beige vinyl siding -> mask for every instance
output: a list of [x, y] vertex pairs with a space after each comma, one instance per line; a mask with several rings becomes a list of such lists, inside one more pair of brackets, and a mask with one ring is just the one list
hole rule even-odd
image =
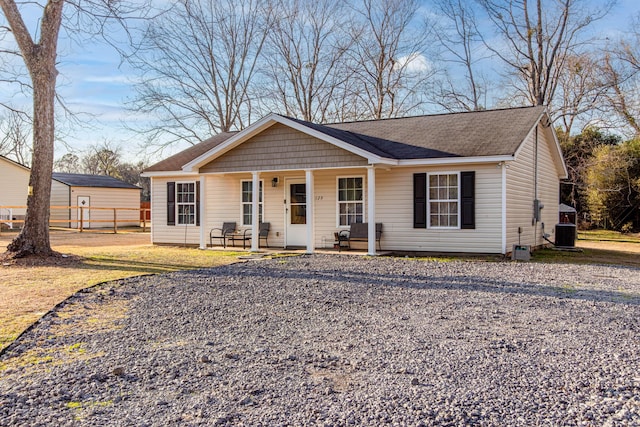
[[[549, 240], [555, 241], [555, 226], [559, 221], [559, 204], [560, 178], [550, 150], [552, 136], [546, 128], [545, 131], [540, 133], [538, 180], [538, 196], [544, 206], [542, 210], [542, 215], [540, 227], [544, 224], [544, 233], [550, 234]], [[538, 232], [542, 235], [542, 227]], [[541, 242], [542, 245], [548, 242]]]
[[[376, 171], [376, 207], [377, 222], [383, 222], [382, 250], [441, 252], [472, 253], [501, 253], [501, 198], [500, 185], [501, 179], [500, 170], [493, 165], [461, 165], [457, 166], [412, 168]], [[413, 229], [413, 173], [452, 172], [475, 171], [475, 229], [439, 229], [435, 228]]]
[[220, 172], [231, 172], [277, 170], [287, 170], [311, 168], [362, 166], [367, 164], [366, 159], [328, 143], [324, 142], [281, 124], [276, 124], [199, 169], [201, 173]]
[[[0, 192], [0, 206], [26, 206], [27, 200], [30, 171], [29, 170], [4, 159], [0, 158], [0, 182], [4, 186]], [[13, 216], [22, 219], [26, 212], [26, 208], [14, 208], [12, 211]], [[21, 224], [14, 224], [14, 227], [19, 227]]]
[[151, 213], [152, 221], [151, 230], [152, 242], [158, 244], [176, 244], [199, 245], [200, 239], [200, 226], [192, 225], [179, 225], [171, 226], [167, 225], [167, 182], [194, 182], [199, 180], [199, 177], [187, 177], [175, 176], [173, 177], [153, 177], [151, 180]]
[[[236, 222], [238, 230], [244, 230], [252, 227], [242, 225], [241, 181], [252, 181], [252, 174], [230, 174], [228, 175], [215, 175], [207, 176], [206, 183], [206, 216], [207, 244], [209, 244], [209, 233], [212, 228], [220, 228], [224, 222]], [[284, 184], [283, 175], [280, 175], [278, 187], [272, 187], [271, 181], [275, 174], [265, 174], [259, 178], [263, 181], [263, 222], [270, 222], [269, 245], [275, 247], [282, 247], [284, 243]], [[216, 240], [212, 243], [216, 246], [220, 244], [220, 240]], [[265, 245], [263, 240], [260, 245]], [[242, 245], [239, 241], [235, 244]]]
[[[70, 187], [67, 185], [53, 179], [51, 191], [50, 206], [61, 207], [65, 207], [76, 204], [70, 200]], [[52, 226], [63, 227], [77, 227], [77, 224], [74, 219], [73, 226], [70, 221], [71, 217], [71, 213], [69, 209], [52, 208], [50, 211], [50, 219], [56, 221], [51, 223]], [[67, 221], [65, 222], [57, 222], [59, 221]]]
[[[550, 151], [550, 135], [539, 125], [538, 130], [538, 152], [536, 156], [536, 134], [534, 130], [526, 140], [517, 155], [515, 161], [509, 163], [507, 171], [507, 252], [511, 251], [514, 244], [530, 245], [534, 247], [546, 244], [542, 237], [542, 223], [545, 223], [545, 232], [551, 234], [550, 240], [554, 240], [554, 227], [558, 219], [559, 176]], [[538, 198], [544, 205], [541, 222], [535, 223], [533, 219], [533, 207], [536, 196], [536, 187], [535, 172], [536, 158], [538, 163], [538, 171], [537, 184]], [[521, 226], [522, 233], [519, 238], [518, 231]]]
[[[376, 170], [376, 210], [377, 222], [383, 222], [382, 250], [440, 252], [501, 253], [501, 215], [500, 169], [493, 165], [461, 165], [456, 167], [436, 168], [400, 168]], [[476, 170], [476, 230], [448, 229], [413, 229], [413, 174], [423, 172], [458, 172]], [[334, 241], [334, 233], [338, 230], [337, 177], [363, 177], [365, 218], [368, 213], [367, 168], [353, 168], [348, 169], [314, 171], [314, 240], [316, 248], [332, 248]], [[215, 227], [221, 227], [223, 222], [235, 221], [241, 230], [241, 181], [253, 179], [251, 174], [207, 175], [205, 186], [206, 214], [202, 223], [206, 231], [206, 243], [209, 244], [209, 231]], [[304, 179], [304, 171], [283, 173], [261, 173], [260, 178], [264, 183], [264, 221], [272, 223], [269, 240], [270, 247], [283, 247], [285, 242], [286, 222], [284, 202], [287, 196], [287, 180], [293, 178]], [[181, 180], [177, 178], [153, 178], [152, 182], [154, 198], [152, 202], [154, 243], [185, 243], [185, 226], [166, 226], [166, 182]], [[199, 228], [190, 226], [187, 230], [186, 243], [194, 245], [199, 244]], [[279, 183], [277, 187], [271, 187], [273, 177], [278, 177]], [[366, 243], [359, 246], [366, 249]]]

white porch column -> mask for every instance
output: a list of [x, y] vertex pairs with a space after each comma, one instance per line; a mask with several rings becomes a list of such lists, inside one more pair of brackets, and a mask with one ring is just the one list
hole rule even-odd
[[251, 252], [259, 252], [259, 209], [260, 187], [260, 176], [259, 172], [254, 171], [252, 174], [252, 216], [251, 239]]
[[206, 232], [206, 208], [205, 210], [206, 202], [206, 197], [204, 197], [205, 193], [206, 195], [205, 186], [206, 181], [205, 176], [200, 176], [200, 186], [198, 195], [200, 203], [198, 215], [199, 215], [200, 230], [199, 243], [199, 249], [207, 249]]
[[307, 245], [306, 254], [314, 254], [314, 219], [314, 176], [312, 170], [305, 170], [306, 198], [306, 247]]
[[367, 169], [367, 181], [368, 213], [367, 217], [368, 225], [368, 255], [376, 255], [376, 226], [375, 203], [376, 182], [375, 181], [375, 170], [373, 166], [369, 166]]

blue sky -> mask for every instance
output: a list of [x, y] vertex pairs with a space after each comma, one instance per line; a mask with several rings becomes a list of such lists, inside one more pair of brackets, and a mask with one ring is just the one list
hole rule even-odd
[[[74, 45], [61, 41], [60, 46], [59, 85], [58, 89], [72, 111], [89, 113], [93, 116], [83, 116], [87, 123], [75, 126], [72, 131], [64, 136], [66, 144], [57, 144], [55, 155], [57, 159], [69, 151], [80, 154], [90, 146], [100, 144], [105, 141], [120, 147], [125, 159], [131, 162], [144, 159], [151, 162], [159, 158], [142, 157], [139, 147], [140, 137], [124, 129], [122, 123], [126, 120], [144, 120], [144, 117], [135, 117], [125, 109], [125, 103], [132, 95], [132, 82], [135, 77], [134, 73], [124, 65], [120, 65], [120, 58], [113, 48], [96, 43], [84, 46]], [[624, 29], [628, 27], [631, 17], [640, 12], [640, 3], [636, 0], [619, 0], [611, 14], [594, 27], [599, 36], [607, 36], [612, 39], [617, 38]], [[0, 97], [5, 99], [15, 95], [5, 87], [0, 86]], [[58, 123], [59, 129], [64, 129], [63, 123]], [[601, 3], [597, 0], [593, 0], [594, 4]], [[164, 155], [172, 154], [165, 151]]]

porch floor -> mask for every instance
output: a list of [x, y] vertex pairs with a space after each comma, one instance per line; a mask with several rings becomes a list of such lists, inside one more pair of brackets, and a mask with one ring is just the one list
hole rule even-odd
[[[306, 254], [306, 249], [302, 248], [290, 249], [279, 247], [275, 247], [267, 248], [261, 247], [258, 252], [252, 252], [248, 249], [244, 249], [240, 246], [232, 247], [234, 246], [228, 246], [225, 248], [221, 246], [214, 246], [212, 247], [208, 247], [207, 250], [241, 252], [246, 252], [251, 255], [268, 256], [274, 256], [290, 254], [300, 255], [301, 254]], [[332, 248], [316, 248], [313, 253], [322, 254], [341, 254], [350, 255], [365, 256], [368, 254], [367, 250], [357, 249], [343, 249], [342, 251]], [[381, 256], [390, 255], [392, 251], [377, 251], [375, 256]]]

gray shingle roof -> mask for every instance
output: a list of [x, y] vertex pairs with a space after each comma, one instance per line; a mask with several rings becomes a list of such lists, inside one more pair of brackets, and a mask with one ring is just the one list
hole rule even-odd
[[[406, 159], [425, 159], [455, 157], [475, 157], [513, 155], [544, 112], [546, 107], [538, 106], [482, 111], [444, 114], [321, 125], [292, 118], [286, 118], [299, 124], [384, 158], [401, 160]], [[236, 133], [222, 133], [147, 168], [145, 172], [162, 171], [178, 171], [186, 164], [232, 137]]]
[[238, 132], [223, 132], [212, 137], [200, 143], [188, 148], [157, 163], [145, 169], [145, 172], [166, 171], [179, 171], [185, 164], [198, 157], [225, 141], [237, 133]]
[[135, 189], [139, 189], [139, 187], [125, 182], [110, 176], [100, 175], [78, 174], [53, 172], [53, 179], [70, 186], [85, 187], [117, 188]]
[[[422, 116], [326, 125], [329, 127], [379, 139], [376, 145], [385, 151], [390, 151], [391, 158], [400, 159], [413, 159], [437, 157], [444, 157], [436, 153], [445, 153], [449, 156], [469, 157], [484, 156], [513, 155], [542, 114], [545, 106], [506, 109]], [[437, 156], [429, 156], [425, 149], [434, 151]]]

